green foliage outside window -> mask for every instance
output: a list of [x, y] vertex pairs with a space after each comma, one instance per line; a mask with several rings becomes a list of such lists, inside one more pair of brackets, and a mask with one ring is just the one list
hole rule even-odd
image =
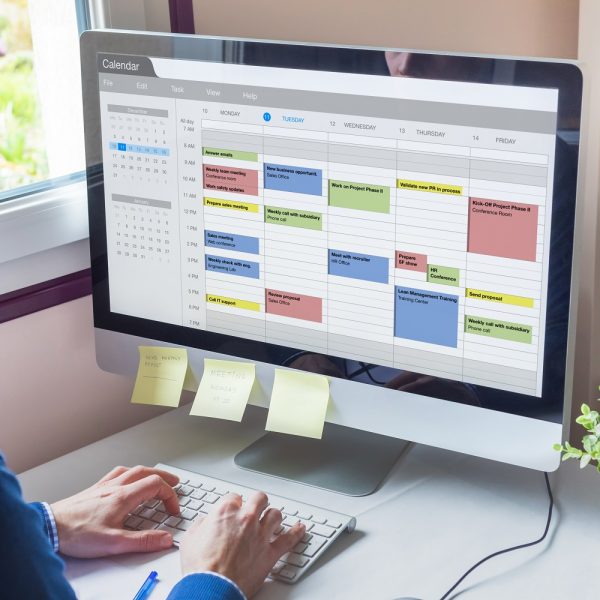
[[0, 57], [0, 192], [9, 189], [47, 178], [48, 172], [44, 134], [36, 83], [27, 2], [23, 0], [0, 0], [0, 48], [5, 55]]

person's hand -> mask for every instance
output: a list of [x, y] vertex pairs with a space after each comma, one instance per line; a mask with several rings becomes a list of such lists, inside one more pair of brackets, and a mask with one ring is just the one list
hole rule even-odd
[[69, 498], [57, 502], [51, 505], [57, 525], [60, 552], [68, 556], [84, 558], [90, 558], [132, 552], [150, 552], [171, 548], [173, 540], [170, 533], [156, 530], [132, 531], [124, 529], [123, 525], [128, 513], [139, 505], [153, 498], [160, 499], [168, 512], [175, 515], [179, 514], [178, 498], [172, 487], [178, 483], [178, 477], [164, 471], [141, 466], [131, 468], [117, 467], [91, 487]]
[[267, 508], [268, 498], [263, 492], [257, 492], [250, 497], [243, 507], [240, 495], [228, 493], [208, 516], [202, 519], [197, 518], [182, 540], [180, 547], [183, 574], [198, 572], [211, 571], [225, 576], [237, 584], [248, 599], [257, 592], [272, 568], [280, 557], [291, 550], [304, 537], [305, 527], [301, 524], [296, 524], [286, 532], [276, 537], [275, 533], [282, 523], [282, 515], [279, 510]]
[[394, 377], [390, 381], [385, 384], [385, 388], [395, 389], [416, 394], [431, 396], [442, 399], [474, 406], [480, 406], [480, 402], [476, 395], [470, 387], [461, 382], [422, 374], [405, 371]]

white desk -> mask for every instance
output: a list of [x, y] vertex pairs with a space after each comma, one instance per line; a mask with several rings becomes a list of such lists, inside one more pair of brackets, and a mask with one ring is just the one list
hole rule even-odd
[[[54, 501], [88, 486], [116, 464], [132, 465], [164, 462], [357, 516], [357, 531], [340, 539], [299, 583], [292, 586], [268, 581], [256, 598], [260, 599], [337, 599], [384, 600], [407, 595], [429, 600], [437, 600], [466, 569], [489, 552], [538, 538], [546, 522], [547, 498], [542, 474], [422, 446], [415, 446], [402, 458], [380, 490], [368, 497], [352, 498], [244, 471], [234, 466], [233, 455], [263, 433], [266, 411], [249, 406], [243, 424], [188, 417], [188, 405], [31, 470], [20, 477], [26, 498]], [[567, 463], [551, 477], [557, 505], [549, 540], [541, 545], [491, 560], [463, 582], [461, 599], [593, 600], [598, 598], [596, 576], [600, 546], [600, 475], [589, 467], [581, 473], [576, 464]], [[179, 553], [175, 550], [157, 555], [141, 555], [91, 561], [67, 560], [67, 573], [81, 600], [131, 598], [153, 567], [161, 578], [150, 600], [162, 600], [179, 577]]]

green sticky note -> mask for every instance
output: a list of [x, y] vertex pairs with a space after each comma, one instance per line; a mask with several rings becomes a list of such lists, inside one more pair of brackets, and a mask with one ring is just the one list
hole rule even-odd
[[210, 359], [205, 359], [203, 375], [191, 409], [190, 415], [211, 417], [236, 421], [241, 421], [255, 380], [255, 365], [251, 363]]
[[276, 369], [268, 416], [265, 430], [321, 439], [323, 431], [329, 396], [329, 382], [325, 376], [316, 374]]
[[133, 403], [175, 407], [179, 405], [181, 393], [188, 368], [187, 349], [147, 346], [139, 346], [140, 361], [131, 401]]

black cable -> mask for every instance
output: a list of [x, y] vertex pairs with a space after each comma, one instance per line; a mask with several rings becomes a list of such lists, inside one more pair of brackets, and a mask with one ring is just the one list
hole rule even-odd
[[359, 363], [364, 366], [365, 370], [365, 372], [368, 377], [374, 384], [379, 385], [385, 385], [386, 382], [380, 381], [379, 381], [372, 375], [371, 370], [374, 367], [370, 365], [366, 365], [365, 363]]
[[353, 379], [358, 376], [362, 374], [366, 374], [373, 383], [377, 385], [385, 385], [386, 381], [379, 381], [372, 375], [371, 370], [377, 367], [376, 365], [370, 365], [363, 362], [358, 362], [361, 366], [360, 368], [347, 375], [347, 379]]
[[549, 496], [549, 507], [547, 520], [544, 532], [540, 538], [534, 541], [498, 551], [482, 559], [465, 572], [456, 582], [439, 600], [446, 600], [449, 596], [464, 580], [470, 574], [481, 565], [485, 562], [493, 558], [502, 554], [522, 549], [536, 545], [542, 542], [546, 537], [549, 530], [552, 518], [554, 501], [548, 475], [548, 473], [544, 473], [547, 491]]

